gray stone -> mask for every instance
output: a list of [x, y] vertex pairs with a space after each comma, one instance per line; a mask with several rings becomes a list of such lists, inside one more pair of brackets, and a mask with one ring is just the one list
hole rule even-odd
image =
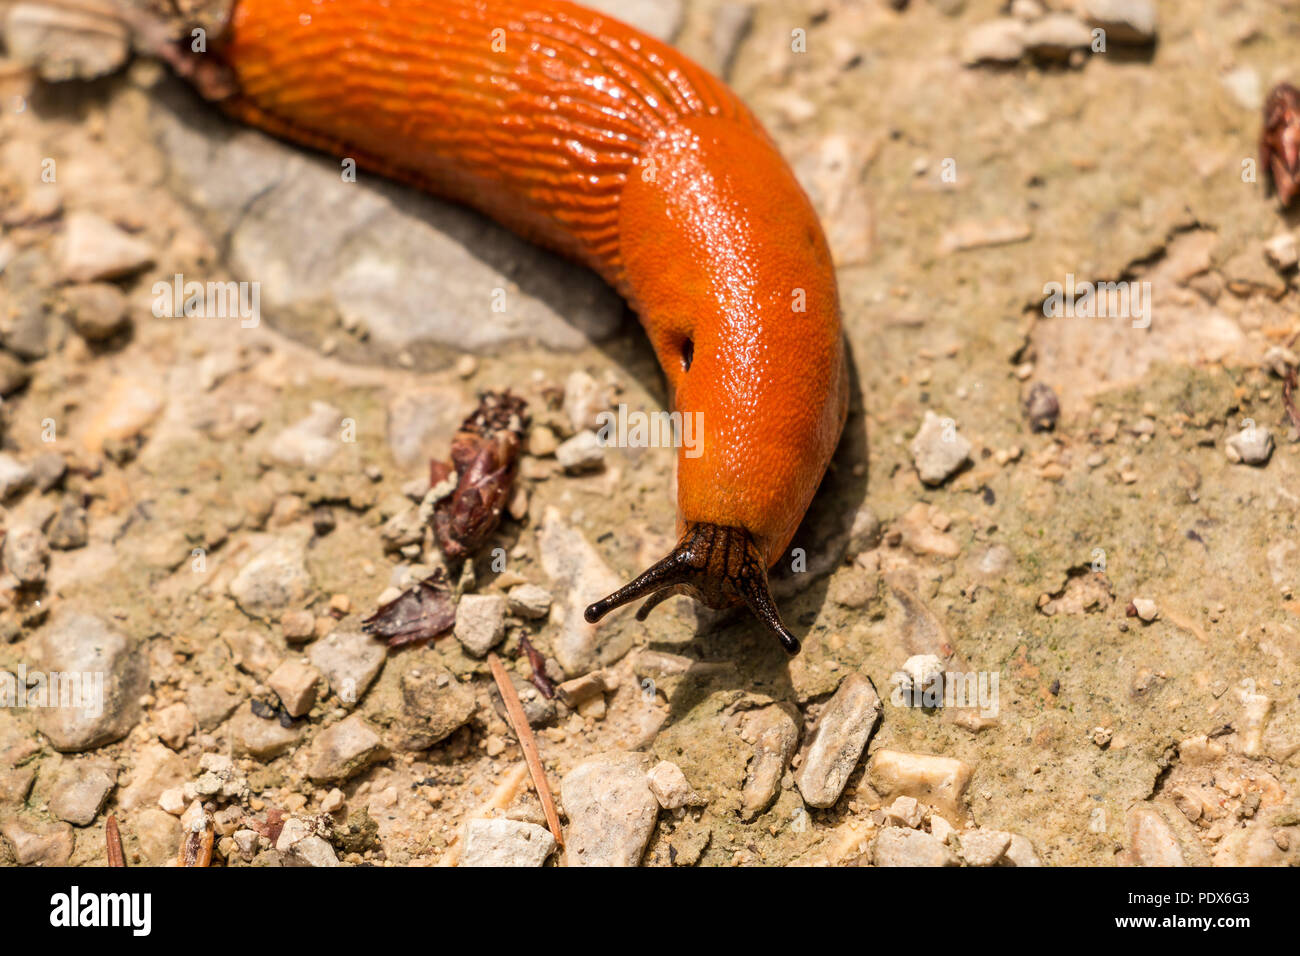
[[459, 865], [463, 867], [540, 867], [555, 849], [556, 843], [552, 834], [544, 827], [527, 822], [504, 819], [475, 819], [466, 825], [465, 846]]
[[290, 658], [282, 663], [267, 679], [267, 684], [279, 697], [287, 712], [293, 717], [299, 717], [307, 713], [317, 701], [317, 684], [321, 673], [314, 667], [310, 666], [295, 658]]
[[900, 796], [894, 800], [892, 804], [883, 811], [886, 825], [903, 827], [913, 829], [919, 828], [924, 818], [924, 809], [914, 797]]
[[768, 807], [775, 796], [797, 746], [799, 732], [795, 721], [785, 709], [777, 705], [771, 705], [746, 714], [742, 737], [754, 740], [753, 755], [749, 761], [741, 794], [742, 807], [741, 811], [742, 819], [751, 820]]
[[116, 783], [117, 767], [109, 761], [89, 760], [80, 760], [68, 763], [61, 769], [52, 790], [49, 802], [50, 813], [60, 819], [78, 826], [89, 825], [96, 817]]
[[613, 752], [598, 755], [579, 764], [564, 777], [561, 784], [562, 801], [570, 823], [565, 833], [565, 858], [568, 866], [637, 866], [640, 861], [655, 824], [660, 807], [646, 780], [651, 761], [644, 753]]
[[462, 597], [457, 606], [454, 633], [468, 653], [476, 657], [483, 657], [504, 638], [506, 606], [505, 599], [498, 595], [481, 595], [469, 594]]
[[[529, 725], [535, 727], [547, 725], [555, 719], [557, 713], [555, 701], [547, 698], [525, 677], [510, 670], [508, 676], [515, 690]], [[494, 685], [491, 693], [494, 708], [501, 717], [508, 720], [508, 714], [499, 692]]]
[[129, 812], [145, 807], [157, 805], [159, 798], [164, 791], [182, 786], [191, 774], [191, 763], [158, 742], [148, 741], [136, 750], [128, 779], [118, 793], [117, 804], [122, 811]]
[[605, 450], [598, 436], [590, 430], [584, 430], [561, 443], [556, 450], [556, 460], [567, 473], [576, 474], [603, 468]]
[[87, 212], [72, 212], [65, 218], [63, 235], [61, 241], [61, 271], [64, 278], [73, 282], [87, 282], [123, 277], [139, 271], [153, 262], [153, 251], [147, 243], [128, 234], [101, 216]]
[[406, 469], [421, 468], [427, 479], [429, 461], [446, 455], [451, 439], [470, 410], [459, 389], [427, 387], [400, 392], [390, 401], [387, 417], [387, 430], [389, 447], [397, 464]]
[[276, 850], [285, 856], [285, 864], [292, 865], [323, 867], [336, 867], [340, 865], [333, 847], [306, 821], [292, 816], [284, 825], [276, 842]]
[[277, 718], [261, 718], [253, 713], [250, 704], [243, 704], [232, 719], [230, 730], [234, 752], [240, 755], [246, 755], [262, 761], [269, 761], [285, 753], [298, 742], [301, 735], [300, 727], [283, 727]]
[[476, 710], [476, 699], [472, 689], [458, 680], [449, 670], [425, 660], [417, 665], [408, 665], [400, 680], [403, 707], [400, 725], [401, 735], [398, 746], [407, 750], [423, 750], [443, 740], [470, 720]]
[[316, 470], [323, 469], [342, 447], [342, 412], [325, 402], [313, 401], [308, 415], [280, 432], [270, 443], [270, 452], [277, 462], [288, 466]]
[[1012, 834], [1004, 831], [979, 828], [981, 829], [958, 831], [955, 835], [960, 856], [968, 865], [980, 867], [998, 865], [1004, 858], [1011, 845]]
[[148, 658], [124, 636], [114, 631], [98, 617], [74, 612], [60, 612], [36, 642], [36, 656], [46, 675], [61, 674], [59, 690], [49, 687], [51, 703], [57, 695], [60, 705], [39, 708], [36, 725], [58, 751], [75, 752], [96, 748], [123, 738], [138, 722], [141, 715], [140, 698], [149, 690]]
[[1263, 466], [1269, 461], [1274, 447], [1274, 442], [1270, 429], [1254, 424], [1229, 437], [1226, 444], [1226, 453], [1228, 458], [1235, 463], [1242, 463], [1255, 466]]
[[31, 487], [34, 477], [31, 469], [25, 464], [6, 453], [0, 453], [0, 500], [6, 500]]
[[8, 397], [25, 387], [30, 380], [31, 374], [27, 367], [12, 354], [7, 352], [0, 352], [0, 397]]
[[3, 547], [3, 558], [5, 569], [15, 576], [22, 585], [29, 586], [39, 585], [44, 582], [50, 555], [49, 543], [39, 529], [30, 527], [18, 527], [10, 530], [5, 537]]
[[958, 433], [951, 419], [943, 419], [927, 409], [921, 427], [911, 445], [911, 451], [918, 474], [925, 484], [933, 486], [940, 485], [961, 468], [969, 459], [971, 447], [970, 442]]
[[15, 862], [20, 866], [37, 865], [48, 867], [66, 866], [71, 858], [74, 843], [73, 829], [66, 823], [37, 824], [22, 818], [14, 818], [0, 825], [0, 834], [8, 844]]
[[0, 337], [7, 349], [26, 361], [36, 361], [48, 355], [56, 328], [52, 323], [41, 290], [32, 288], [21, 290], [13, 296], [12, 303], [4, 312], [0, 312]]
[[892, 827], [880, 831], [873, 844], [873, 856], [876, 867], [945, 867], [958, 865], [957, 858], [949, 849], [928, 833], [911, 829]]
[[305, 544], [299, 538], [275, 538], [268, 542], [242, 566], [229, 585], [230, 592], [244, 612], [252, 617], [271, 619], [288, 606], [304, 604], [312, 589], [312, 582], [305, 565]]
[[555, 507], [547, 507], [538, 538], [543, 568], [552, 580], [564, 586], [563, 613], [559, 634], [553, 639], [555, 659], [569, 676], [577, 676], [592, 670], [598, 663], [598, 646], [608, 649], [612, 657], [618, 653], [619, 643], [606, 638], [618, 626], [613, 622], [594, 625], [587, 623], [583, 615], [587, 605], [608, 595], [623, 584], [579, 530], [570, 526]]
[[[216, 231], [213, 243], [229, 250], [229, 261], [237, 276], [262, 278], [262, 313], [302, 330], [321, 326], [320, 315], [364, 316], [368, 336], [357, 345], [376, 358], [419, 346], [484, 353], [512, 344], [537, 344], [550, 349], [578, 349], [620, 331], [623, 304], [591, 271], [561, 261], [472, 212], [362, 171], [356, 183], [342, 182], [338, 160], [313, 155], [247, 130], [236, 130], [212, 113], [196, 117], [188, 101], [178, 97], [170, 110], [160, 106], [157, 127], [181, 197], [204, 210]], [[515, 276], [527, 277], [526, 292], [513, 285]]]
[[88, 512], [71, 496], [64, 499], [57, 514], [49, 527], [48, 541], [51, 547], [60, 550], [72, 550], [86, 546], [88, 539]]
[[308, 774], [313, 781], [320, 783], [332, 783], [344, 781], [359, 773], [371, 764], [387, 757], [388, 753], [376, 731], [358, 715], [353, 715], [323, 731], [313, 743], [311, 750], [311, 762]]
[[1050, 13], [1042, 18], [1028, 24], [1023, 31], [1026, 48], [1035, 56], [1050, 59], [1065, 59], [1075, 50], [1089, 48], [1092, 41], [1091, 30], [1074, 16], [1063, 13]]
[[754, 14], [754, 7], [752, 3], [722, 2], [714, 10], [709, 49], [712, 60], [713, 71], [720, 77], [727, 78], [730, 74], [733, 61], [739, 46], [751, 28]]
[[870, 681], [860, 673], [850, 673], [842, 682], [821, 713], [795, 777], [795, 781], [806, 802], [813, 807], [830, 807], [837, 801], [860, 757], [880, 717], [882, 705]]
[[1088, 22], [1105, 30], [1107, 41], [1121, 44], [1146, 45], [1154, 42], [1157, 31], [1157, 10], [1153, 0], [1086, 0], [1085, 12]]
[[111, 338], [127, 326], [127, 300], [125, 295], [117, 286], [107, 283], [92, 283], [72, 287], [64, 292], [64, 300], [73, 326], [77, 333], [89, 342], [101, 342]]
[[385, 647], [373, 637], [357, 631], [335, 631], [311, 645], [307, 652], [308, 659], [324, 676], [332, 693], [347, 707], [355, 706], [360, 700], [378, 675], [386, 659]]
[[1127, 819], [1128, 846], [1124, 860], [1129, 866], [1180, 867], [1187, 865], [1178, 840], [1171, 828], [1156, 808], [1147, 804], [1139, 804], [1130, 810]]
[[1025, 49], [1025, 26], [1018, 19], [1003, 17], [981, 23], [968, 30], [962, 45], [962, 60], [969, 65], [984, 63], [1014, 63], [1022, 57]]
[[213, 730], [228, 718], [241, 703], [241, 697], [227, 692], [215, 685], [207, 684], [190, 685], [187, 691], [187, 701], [189, 709], [199, 727], [205, 731]]
[[648, 772], [647, 781], [653, 794], [661, 807], [669, 810], [680, 809], [690, 803], [698, 803], [702, 802], [690, 785], [680, 767], [670, 761], [661, 761]]
[[1003, 866], [1038, 867], [1043, 865], [1030, 840], [1022, 835], [1013, 834], [1008, 848], [999, 864]]
[[[34, 66], [43, 80], [54, 82], [76, 79], [87, 80], [107, 75], [117, 70], [126, 62], [130, 49], [130, 37], [122, 23], [81, 9], [70, 11], [36, 2], [13, 4], [4, 20], [2, 29], [8, 55], [17, 62]], [[88, 28], [88, 19], [93, 21], [93, 28]]]
[[152, 866], [162, 866], [176, 859], [180, 841], [181, 826], [178, 818], [162, 810], [155, 808], [146, 808], [134, 817], [134, 828], [136, 840], [145, 862]]
[[173, 750], [181, 749], [194, 731], [195, 725], [195, 718], [185, 703], [178, 702], [157, 710], [154, 715], [154, 721], [158, 738]]
[[531, 620], [539, 620], [548, 617], [552, 603], [552, 596], [550, 592], [537, 585], [527, 583], [514, 586], [508, 593], [507, 598], [509, 611], [518, 617]]
[[249, 787], [246, 777], [238, 768], [231, 757], [224, 754], [206, 753], [200, 758], [199, 775], [193, 783], [185, 786], [184, 799], [191, 800], [197, 798], [222, 802], [236, 801], [241, 802], [249, 796]]

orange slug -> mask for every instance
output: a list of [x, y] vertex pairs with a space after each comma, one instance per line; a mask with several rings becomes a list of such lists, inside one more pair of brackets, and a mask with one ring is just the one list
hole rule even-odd
[[638, 618], [670, 594], [686, 593], [714, 608], [745, 604], [794, 654], [800, 644], [783, 624], [768, 590], [767, 573], [791, 540], [826, 470], [847, 416], [848, 380], [835, 275], [828, 247], [813, 207], [767, 133], [727, 85], [668, 46], [604, 15], [561, 0], [237, 0], [216, 50], [224, 75], [221, 105], [231, 115], [285, 139], [357, 161], [359, 166], [468, 204], [518, 233], [588, 265], [621, 293], [638, 313], [667, 378], [674, 409], [701, 415], [702, 441], [697, 457], [678, 450], [678, 543], [672, 552], [629, 584], [586, 609], [592, 623], [614, 608], [647, 595]]

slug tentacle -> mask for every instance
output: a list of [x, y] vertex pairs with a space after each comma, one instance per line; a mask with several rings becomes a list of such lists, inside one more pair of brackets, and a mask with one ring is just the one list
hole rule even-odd
[[652, 608], [673, 595], [686, 594], [712, 608], [719, 609], [744, 604], [778, 639], [789, 654], [797, 654], [801, 644], [784, 625], [769, 592], [765, 561], [751, 534], [742, 528], [697, 522], [689, 526], [673, 551], [629, 583], [586, 609], [584, 616], [589, 623], [596, 623], [612, 610], [643, 597], [649, 598], [636, 615], [642, 621]]

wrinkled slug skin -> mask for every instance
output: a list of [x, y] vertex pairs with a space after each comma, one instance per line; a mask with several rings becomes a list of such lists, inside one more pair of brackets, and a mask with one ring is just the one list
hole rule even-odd
[[[588, 264], [624, 295], [639, 314], [667, 376], [678, 411], [702, 413], [702, 454], [678, 453], [678, 523], [707, 522], [749, 529], [771, 564], [782, 554], [816, 491], [843, 427], [849, 397], [834, 268], [815, 212], [771, 140], [727, 86], [669, 47], [607, 16], [555, 0], [238, 0], [219, 52], [233, 74], [239, 92], [223, 104], [232, 115], [287, 139], [317, 148], [479, 209], [525, 237]], [[689, 371], [683, 358], [686, 341], [694, 343]]]

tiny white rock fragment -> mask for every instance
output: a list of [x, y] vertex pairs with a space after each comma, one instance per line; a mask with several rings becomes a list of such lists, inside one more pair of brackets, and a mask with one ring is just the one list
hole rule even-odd
[[1265, 242], [1264, 249], [1265, 255], [1271, 264], [1279, 270], [1284, 271], [1295, 266], [1298, 260], [1297, 245], [1294, 235], [1290, 233], [1280, 233]]
[[476, 657], [483, 657], [504, 638], [506, 605], [505, 599], [497, 595], [470, 595], [462, 596], [457, 607], [454, 634], [469, 653]]
[[954, 422], [949, 418], [941, 418], [932, 411], [926, 410], [921, 427], [911, 445], [911, 453], [918, 473], [923, 483], [932, 486], [940, 485], [960, 469], [969, 459], [971, 443], [957, 432]]
[[1227, 440], [1225, 451], [1228, 458], [1233, 462], [1256, 466], [1262, 466], [1268, 462], [1273, 451], [1274, 443], [1270, 429], [1260, 425], [1249, 425]]
[[1159, 614], [1159, 609], [1155, 602], [1149, 599], [1143, 598], [1134, 598], [1132, 603], [1137, 615], [1143, 622], [1148, 623], [1152, 622], [1158, 618]]
[[647, 781], [651, 791], [655, 796], [662, 808], [671, 810], [683, 807], [697, 799], [695, 794], [682, 771], [677, 765], [667, 761], [662, 761], [651, 769], [647, 775]]

